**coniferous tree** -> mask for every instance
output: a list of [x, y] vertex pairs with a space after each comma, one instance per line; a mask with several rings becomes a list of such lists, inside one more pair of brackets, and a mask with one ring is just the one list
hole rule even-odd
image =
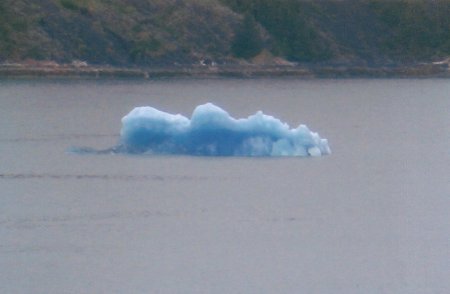
[[241, 25], [237, 31], [232, 44], [232, 52], [234, 56], [247, 59], [255, 56], [260, 53], [263, 47], [263, 42], [259, 31], [256, 23], [252, 16], [247, 14], [244, 19]]

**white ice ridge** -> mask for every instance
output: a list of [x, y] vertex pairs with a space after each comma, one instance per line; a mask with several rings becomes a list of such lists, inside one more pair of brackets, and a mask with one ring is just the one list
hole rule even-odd
[[330, 150], [327, 139], [322, 139], [317, 133], [310, 131], [306, 125], [300, 125], [293, 130], [286, 124], [275, 118], [260, 111], [246, 118], [236, 119], [230, 116], [226, 111], [211, 103], [207, 103], [196, 107], [190, 119], [180, 114], [170, 114], [151, 107], [138, 107], [122, 118], [121, 140], [120, 149], [125, 152], [132, 153], [171, 154], [182, 154], [204, 156], [318, 156], [330, 154]]

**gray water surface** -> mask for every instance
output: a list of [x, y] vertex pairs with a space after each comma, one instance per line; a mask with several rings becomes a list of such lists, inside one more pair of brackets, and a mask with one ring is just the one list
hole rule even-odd
[[[0, 293], [450, 293], [450, 128], [450, 81], [446, 80], [319, 80], [273, 79], [240, 80], [229, 79], [171, 79], [158, 81], [14, 80], [0, 82]], [[211, 101], [236, 117], [246, 117], [260, 109], [294, 126], [303, 123], [329, 140], [333, 155], [320, 158], [208, 158], [180, 156], [73, 155], [66, 151], [74, 146], [87, 146], [100, 149], [114, 146], [119, 140], [120, 119], [134, 107], [148, 105], [169, 112], [189, 116], [196, 105]]]

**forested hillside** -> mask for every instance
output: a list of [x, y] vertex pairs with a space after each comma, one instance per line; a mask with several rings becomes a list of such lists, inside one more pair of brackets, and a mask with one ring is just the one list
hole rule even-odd
[[271, 49], [275, 54], [283, 55], [289, 59], [302, 62], [319, 62], [330, 61], [347, 63], [352, 62], [382, 63], [399, 62], [412, 62], [420, 60], [427, 60], [450, 55], [450, 1], [446, 0], [397, 0], [387, 1], [383, 0], [337, 1], [261, 0], [223, 0], [221, 1], [239, 13], [250, 15], [267, 30], [272, 38]]
[[61, 62], [67, 62], [75, 59], [87, 61], [94, 64], [109, 64], [120, 65], [137, 64], [148, 65], [180, 62], [185, 63], [197, 59], [212, 57], [221, 59], [228, 56], [233, 33], [240, 19], [238, 15], [214, 1], [191, 0], [30, 0], [0, 0], [0, 60], [18, 60], [26, 58], [54, 60]]
[[93, 64], [107, 64], [125, 66], [154, 66], [197, 63], [202, 60], [212, 60], [219, 64], [250, 60], [262, 52], [296, 62], [308, 64], [355, 64], [370, 65], [405, 64], [438, 60], [450, 56], [450, 0], [363, 0], [357, 1], [243, 0], [15, 0], [0, 0], [0, 62], [15, 62], [27, 59], [40, 60], [52, 60], [63, 63], [78, 59]]

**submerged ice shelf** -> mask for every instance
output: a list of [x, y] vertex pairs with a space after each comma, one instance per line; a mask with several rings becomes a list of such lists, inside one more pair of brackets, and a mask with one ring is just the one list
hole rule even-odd
[[181, 154], [203, 156], [318, 156], [330, 154], [330, 150], [327, 139], [322, 139], [317, 133], [309, 131], [308, 126], [302, 125], [292, 129], [285, 123], [276, 118], [264, 114], [260, 111], [246, 118], [236, 119], [230, 116], [226, 111], [211, 103], [196, 106], [191, 119], [179, 114], [170, 114], [151, 107], [137, 107], [122, 118], [122, 124], [120, 144], [116, 149], [118, 152], [152, 154]]

